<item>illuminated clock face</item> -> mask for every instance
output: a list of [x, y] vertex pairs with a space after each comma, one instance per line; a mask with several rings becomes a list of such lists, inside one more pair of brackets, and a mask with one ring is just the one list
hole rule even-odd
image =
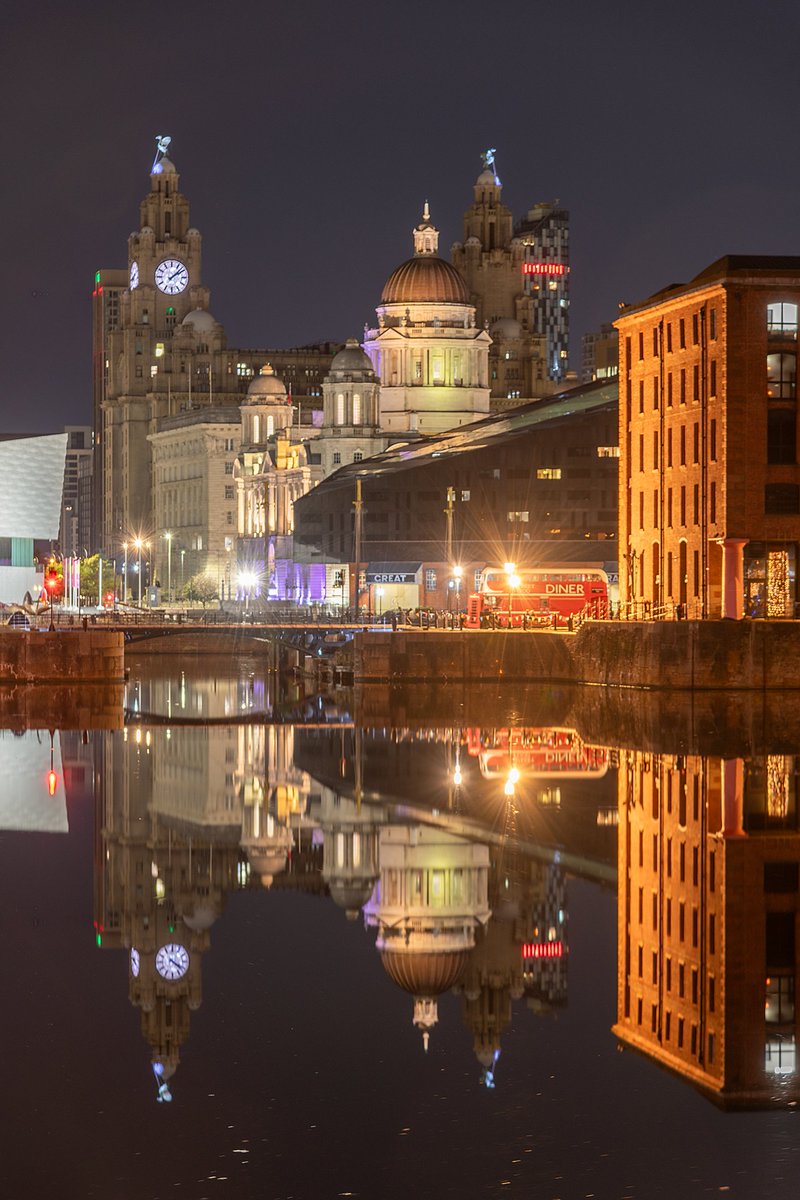
[[155, 283], [161, 291], [169, 295], [179, 294], [187, 287], [189, 278], [187, 267], [178, 259], [167, 259], [159, 264], [155, 272]]
[[134, 978], [138, 977], [140, 970], [140, 956], [138, 951], [136, 948], [132, 948], [130, 952], [130, 965], [131, 973]]
[[180, 944], [167, 944], [158, 950], [155, 961], [156, 967], [159, 973], [164, 979], [172, 981], [182, 978], [187, 972], [189, 965], [189, 955], [186, 949]]
[[138, 263], [135, 261], [131, 263], [130, 270], [129, 286], [131, 290], [136, 289], [139, 283], [139, 270]]

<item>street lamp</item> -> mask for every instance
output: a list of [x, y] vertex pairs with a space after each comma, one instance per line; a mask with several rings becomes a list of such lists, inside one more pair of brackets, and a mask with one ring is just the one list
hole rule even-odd
[[167, 541], [168, 549], [168, 603], [172, 603], [171, 565], [171, 555], [172, 533], [168, 531], [164, 535]]
[[183, 547], [180, 552], [181, 570], [181, 591], [183, 594], [184, 584], [184, 560], [186, 551]]
[[142, 559], [141, 555], [143, 543], [141, 538], [134, 539], [134, 546], [137, 551], [138, 593], [138, 606], [141, 610], [142, 604]]
[[384, 588], [381, 586], [377, 586], [376, 592], [378, 599], [378, 615], [380, 619], [382, 612], [382, 602], [384, 594]]
[[460, 624], [460, 590], [463, 573], [463, 568], [459, 565], [453, 566], [453, 574], [456, 596], [456, 614]]
[[518, 574], [516, 574], [516, 564], [512, 562], [505, 562], [504, 569], [507, 579], [507, 584], [509, 589], [508, 608], [508, 627], [511, 628], [513, 624], [514, 604], [514, 592], [519, 588], [521, 580]]

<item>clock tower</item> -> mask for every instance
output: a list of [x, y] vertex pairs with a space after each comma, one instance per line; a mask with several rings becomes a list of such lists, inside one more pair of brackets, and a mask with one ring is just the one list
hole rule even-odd
[[[184, 389], [191, 394], [198, 338], [185, 345], [181, 363], [174, 362], [172, 340], [186, 318], [197, 310], [207, 310], [210, 292], [201, 284], [201, 233], [190, 226], [189, 200], [180, 192], [178, 171], [161, 147], [151, 168], [149, 192], [141, 202], [139, 228], [128, 237], [127, 287], [120, 294], [118, 326], [107, 334], [105, 350], [105, 389], [100, 437], [102, 508], [102, 543], [108, 552], [119, 551], [123, 542], [137, 536], [148, 537], [152, 531], [152, 487], [151, 450], [147, 435], [154, 433], [159, 418], [169, 414], [175, 367], [183, 366], [183, 379], [175, 379], [176, 397]], [[225, 332], [211, 319], [221, 345]], [[210, 371], [206, 368], [208, 392]]]

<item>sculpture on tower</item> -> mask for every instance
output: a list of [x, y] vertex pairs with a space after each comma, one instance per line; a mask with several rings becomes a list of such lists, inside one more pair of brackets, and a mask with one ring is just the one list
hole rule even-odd
[[160, 162], [166, 155], [171, 142], [171, 136], [165, 135], [156, 135], [156, 152], [151, 170], [151, 174], [159, 173], [160, 168]]
[[496, 148], [490, 148], [482, 152], [481, 156], [485, 169], [491, 170], [494, 176], [495, 182], [498, 186], [501, 186], [501, 182], [497, 174], [495, 164]]

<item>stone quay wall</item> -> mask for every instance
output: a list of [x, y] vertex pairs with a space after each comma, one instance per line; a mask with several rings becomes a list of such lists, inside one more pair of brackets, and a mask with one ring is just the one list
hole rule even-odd
[[0, 628], [0, 688], [13, 687], [19, 684], [52, 682], [60, 684], [103, 683], [116, 683], [124, 680], [124, 636], [122, 632], [95, 629], [67, 631], [43, 632]]
[[800, 621], [732, 621], [718, 620], [669, 622], [586, 622], [576, 634], [535, 631], [406, 631], [356, 634], [352, 650], [354, 682], [385, 681], [398, 682], [444, 680], [568, 683], [669, 690], [800, 689]]
[[355, 681], [384, 680], [406, 681], [461, 680], [486, 682], [493, 680], [519, 681], [528, 680], [575, 681], [575, 668], [567, 638], [546, 632], [486, 631], [403, 630], [399, 631], [356, 633], [353, 644], [353, 672]]

